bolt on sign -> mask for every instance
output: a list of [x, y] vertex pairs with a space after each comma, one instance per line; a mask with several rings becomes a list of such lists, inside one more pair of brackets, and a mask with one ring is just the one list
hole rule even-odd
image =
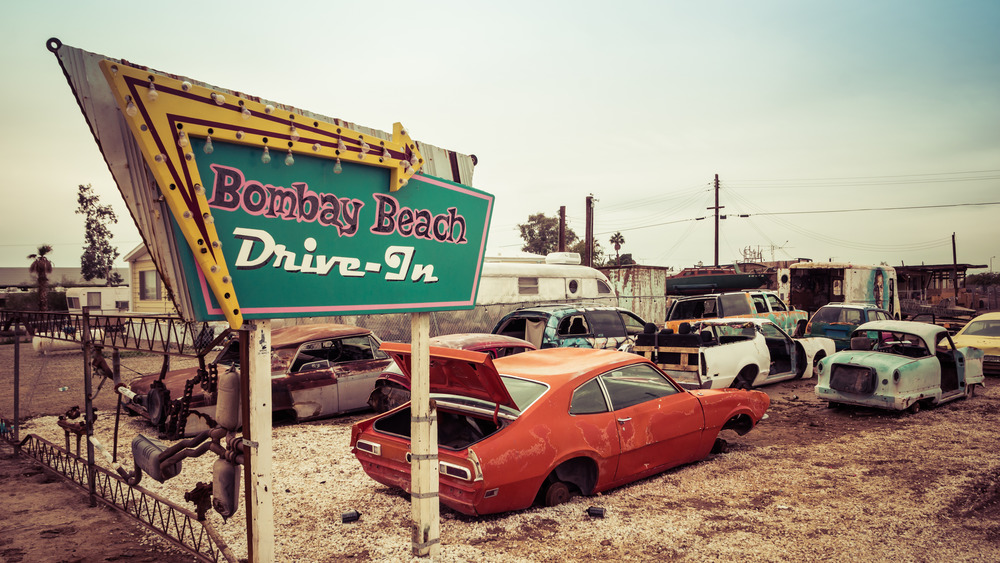
[[[460, 183], [464, 166], [471, 184], [471, 158], [414, 141], [399, 122], [391, 135], [187, 79], [66, 47], [53, 38], [48, 46], [57, 56], [146, 242], [165, 236], [147, 225], [161, 219], [154, 208], [166, 206], [168, 219], [159, 226], [171, 240], [153, 255], [162, 276], [165, 272], [182, 314], [195, 320], [227, 320], [236, 329], [247, 319], [466, 309], [474, 307], [494, 196]], [[122, 153], [136, 146], [152, 180], [144, 199], [141, 181], [122, 170], [119, 157], [105, 140], [122, 121], [127, 125]], [[453, 172], [450, 179], [432, 175], [434, 171]], [[97, 68], [107, 84], [93, 77]]]

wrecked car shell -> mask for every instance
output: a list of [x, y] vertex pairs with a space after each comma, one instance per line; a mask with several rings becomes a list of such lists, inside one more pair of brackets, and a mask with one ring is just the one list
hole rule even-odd
[[818, 398], [827, 402], [831, 407], [845, 404], [916, 412], [923, 406], [935, 405], [961, 398], [973, 396], [977, 385], [983, 385], [983, 352], [977, 348], [956, 347], [946, 329], [937, 325], [908, 321], [872, 321], [859, 326], [852, 334], [851, 349], [838, 352], [822, 360], [818, 365], [819, 377], [815, 390]]
[[[431, 350], [431, 385], [438, 418], [438, 454], [441, 503], [464, 514], [477, 515], [524, 509], [538, 500], [549, 506], [565, 501], [572, 490], [589, 496], [708, 456], [722, 430], [731, 429], [743, 435], [762, 419], [770, 401], [766, 393], [731, 389], [686, 391], [641, 356], [612, 350], [559, 348], [531, 351], [493, 361], [484, 354], [439, 348]], [[410, 491], [410, 413], [408, 404], [387, 413], [356, 423], [352, 429], [351, 448], [367, 474], [379, 483]], [[461, 394], [463, 385], [451, 386], [449, 372], [471, 362], [484, 379], [478, 389], [487, 389], [498, 379], [506, 390], [485, 401]], [[406, 345], [391, 350], [401, 365], [408, 363]]]
[[[389, 357], [378, 349], [381, 343], [370, 330], [349, 325], [335, 324], [309, 324], [279, 328], [272, 331], [271, 352], [272, 409], [276, 416], [299, 421], [314, 419], [367, 408], [367, 401], [377, 377], [389, 363]], [[144, 376], [132, 382], [129, 388], [137, 397], [123, 404], [132, 411], [149, 417], [154, 424], [183, 430], [182, 434], [190, 436], [210, 427], [214, 422], [215, 404], [214, 373], [239, 367], [239, 340], [234, 337], [223, 343], [221, 350], [203, 374], [196, 368], [178, 370]]]

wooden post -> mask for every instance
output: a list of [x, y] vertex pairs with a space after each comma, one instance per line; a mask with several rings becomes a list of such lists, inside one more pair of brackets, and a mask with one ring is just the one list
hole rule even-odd
[[13, 436], [15, 453], [20, 454], [20, 440], [19, 435], [20, 419], [20, 337], [18, 329], [21, 323], [20, 316], [15, 313], [13, 322], [14, 342], [14, 377]]
[[436, 407], [431, 402], [429, 396], [429, 325], [430, 313], [419, 312], [411, 314], [411, 489], [412, 537], [412, 555], [422, 557], [440, 555], [439, 478]]
[[[84, 422], [87, 439], [87, 460], [89, 503], [91, 507], [96, 507], [96, 485], [95, 481], [96, 469], [94, 458], [94, 446], [92, 442], [94, 414], [92, 395], [92, 368], [91, 364], [92, 344], [92, 338], [90, 326], [90, 318], [88, 308], [83, 308], [83, 332], [84, 390], [85, 397]], [[77, 441], [77, 449], [79, 454], [79, 435]]]
[[250, 445], [250, 479], [246, 484], [250, 491], [250, 502], [247, 507], [247, 515], [252, 531], [252, 538], [247, 550], [253, 563], [274, 561], [274, 533], [272, 479], [272, 413], [271, 380], [271, 330], [270, 319], [251, 323], [248, 341], [249, 363], [249, 436], [252, 441]]

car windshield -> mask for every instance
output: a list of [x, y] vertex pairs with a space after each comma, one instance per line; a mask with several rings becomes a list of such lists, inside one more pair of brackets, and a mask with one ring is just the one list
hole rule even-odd
[[869, 331], [856, 331], [852, 340], [852, 349], [859, 350], [865, 349], [917, 358], [933, 355], [922, 338], [914, 334], [898, 332], [867, 330]]
[[[500, 410], [510, 416], [516, 417], [520, 412], [522, 413], [549, 389], [548, 385], [534, 381], [508, 376], [501, 376], [501, 379], [518, 408], [515, 410], [501, 405]], [[445, 402], [455, 405], [462, 405], [485, 410], [492, 413], [495, 407], [495, 403], [458, 395], [431, 393], [432, 398], [440, 402]]]
[[974, 336], [981, 336], [1000, 337], [1000, 320], [975, 320], [970, 322], [962, 333], [963, 335]]

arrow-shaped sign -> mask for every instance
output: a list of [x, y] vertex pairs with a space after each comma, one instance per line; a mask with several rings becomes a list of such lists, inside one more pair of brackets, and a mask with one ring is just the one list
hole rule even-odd
[[399, 190], [423, 166], [424, 161], [415, 143], [399, 123], [394, 123], [392, 140], [381, 139], [346, 128], [337, 123], [324, 122], [275, 107], [248, 96], [234, 96], [180, 79], [110, 60], [103, 60], [101, 68], [168, 206], [195, 255], [196, 260], [231, 326], [237, 329], [244, 323], [199, 172], [190, 137], [205, 139], [204, 153], [211, 154], [213, 139], [262, 148], [262, 158], [284, 158], [286, 164], [294, 165], [294, 154], [306, 154], [330, 159], [335, 173], [339, 172], [341, 160], [390, 169], [390, 191]]

